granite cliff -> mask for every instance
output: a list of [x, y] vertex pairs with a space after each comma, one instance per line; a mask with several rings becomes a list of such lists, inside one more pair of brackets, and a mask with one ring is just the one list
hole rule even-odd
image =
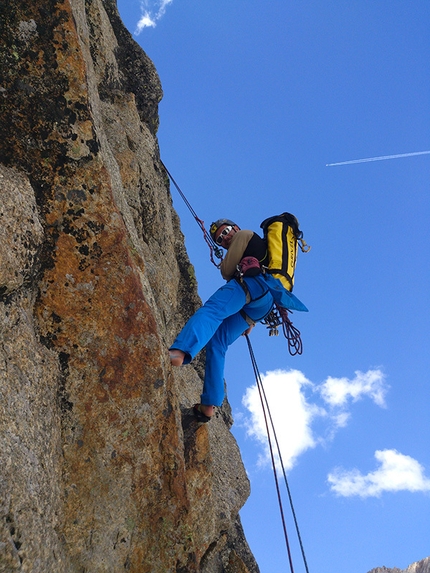
[[253, 573], [259, 570], [244, 538], [238, 514], [249, 493], [249, 485], [235, 440], [229, 430], [233, 421], [226, 403], [209, 425], [196, 425], [188, 411], [201, 391], [202, 360], [173, 372], [165, 352], [180, 327], [200, 304], [192, 266], [186, 252], [178, 218], [172, 207], [168, 178], [161, 165], [156, 135], [161, 86], [154, 66], [123, 26], [114, 0], [9, 0], [0, 6], [0, 438], [0, 572], [62, 573], [135, 572]]

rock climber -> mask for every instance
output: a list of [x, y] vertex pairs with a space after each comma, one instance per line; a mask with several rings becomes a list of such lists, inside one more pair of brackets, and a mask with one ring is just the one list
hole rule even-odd
[[279, 280], [267, 273], [261, 272], [267, 257], [267, 242], [251, 230], [241, 230], [237, 224], [228, 219], [219, 219], [210, 226], [210, 233], [215, 243], [228, 250], [220, 266], [222, 276], [227, 282], [214, 293], [202, 307], [190, 318], [176, 338], [169, 350], [170, 359], [173, 366], [179, 366], [190, 363], [200, 350], [206, 346], [206, 358], [204, 384], [200, 404], [193, 405], [193, 413], [198, 422], [208, 422], [214, 414], [214, 408], [222, 405], [224, 398], [224, 373], [225, 355], [228, 348], [240, 335], [249, 334], [255, 324], [265, 319], [272, 309], [275, 302], [281, 307], [289, 310], [308, 311], [300, 300], [284, 288]]

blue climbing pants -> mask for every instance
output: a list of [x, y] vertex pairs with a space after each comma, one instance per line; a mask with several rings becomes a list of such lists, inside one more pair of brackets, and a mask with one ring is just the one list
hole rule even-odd
[[274, 303], [274, 297], [269, 286], [272, 281], [282, 284], [272, 277], [264, 275], [242, 279], [246, 284], [252, 300], [247, 305], [245, 289], [235, 280], [231, 280], [215, 292], [208, 300], [188, 321], [173, 343], [170, 349], [179, 349], [185, 353], [184, 364], [188, 364], [202, 348], [206, 346], [206, 357], [205, 376], [201, 404], [221, 406], [224, 398], [224, 373], [225, 355], [228, 348], [236, 339], [246, 331], [249, 325], [239, 311], [243, 310], [253, 321], [257, 322], [264, 319], [271, 310]]
[[184, 364], [189, 364], [201, 349], [206, 345], [206, 355], [205, 378], [200, 402], [209, 406], [221, 406], [224, 399], [224, 373], [225, 355], [229, 346], [250, 326], [242, 315], [241, 310], [255, 322], [263, 321], [272, 309], [275, 301], [284, 308], [294, 310], [307, 311], [305, 305], [291, 293], [285, 290], [280, 281], [268, 274], [263, 274], [253, 277], [244, 277], [243, 281], [251, 298], [250, 302], [246, 302], [247, 297], [244, 289], [234, 278], [216, 291], [210, 298], [189, 320], [176, 338], [171, 347], [185, 352]]

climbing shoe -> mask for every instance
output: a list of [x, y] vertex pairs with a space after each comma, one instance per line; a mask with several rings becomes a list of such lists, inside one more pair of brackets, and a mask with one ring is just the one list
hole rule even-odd
[[206, 423], [210, 421], [212, 417], [213, 416], [208, 416], [201, 411], [201, 404], [195, 404], [193, 407], [193, 414], [196, 420], [201, 423]]

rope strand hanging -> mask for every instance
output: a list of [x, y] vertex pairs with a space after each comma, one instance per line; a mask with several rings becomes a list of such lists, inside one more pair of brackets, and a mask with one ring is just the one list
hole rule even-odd
[[280, 511], [291, 572], [294, 573], [293, 565], [283, 509], [282, 500], [280, 493], [279, 484], [273, 450], [272, 439], [270, 433], [268, 420], [270, 424], [274, 438], [286, 488], [293, 518], [298, 539], [306, 572], [309, 573], [306, 557], [294, 506], [291, 493], [286, 474], [279, 444], [268, 402], [252, 346], [248, 335], [245, 335], [248, 347], [262, 406], [269, 446], [272, 464]]
[[[205, 230], [204, 221], [199, 218], [183, 192], [182, 191], [169, 171], [160, 158], [160, 162], [172, 182], [183, 200], [185, 204], [190, 211], [203, 233], [204, 239], [208, 246], [210, 250], [210, 259], [212, 263], [218, 268], [220, 267], [223, 256], [223, 252], [213, 240], [209, 233]], [[219, 263], [216, 262], [214, 258], [214, 254], [216, 258], [220, 259]]]

